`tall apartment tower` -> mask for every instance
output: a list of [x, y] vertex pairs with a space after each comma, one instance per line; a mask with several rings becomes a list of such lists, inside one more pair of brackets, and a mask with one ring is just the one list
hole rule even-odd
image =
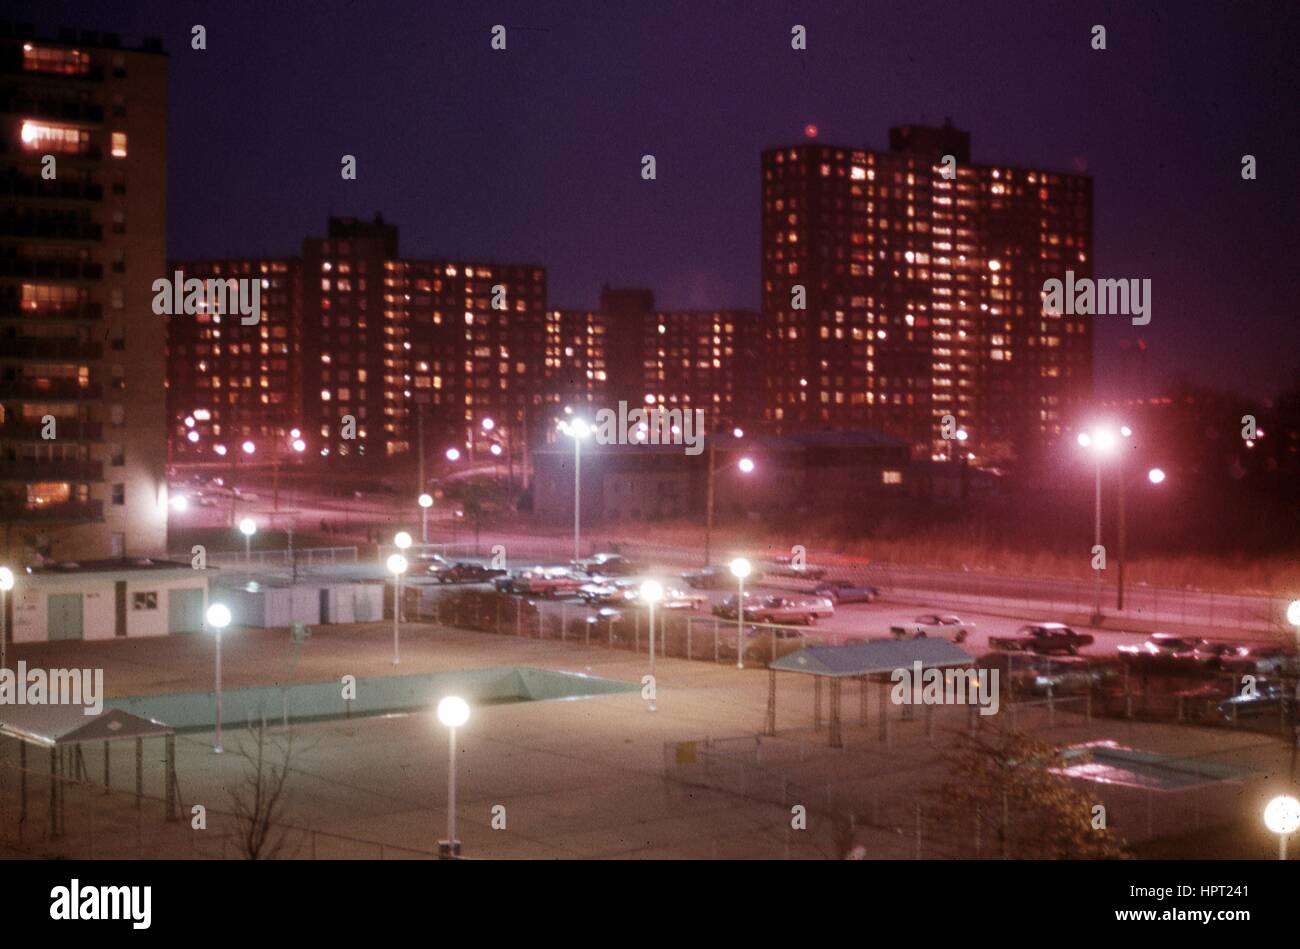
[[254, 458], [264, 460], [290, 448], [293, 431], [302, 425], [302, 390], [300, 344], [302, 261], [298, 258], [249, 258], [217, 260], [173, 261], [167, 271], [202, 280], [256, 280], [260, 282], [258, 322], [246, 324], [239, 313], [209, 312], [206, 305], [196, 314], [176, 314], [166, 317], [168, 446], [171, 461], [227, 459], [234, 464], [246, 441], [254, 445]]
[[1042, 282], [1072, 269], [1081, 278], [1092, 274], [1092, 181], [1084, 176], [971, 162], [969, 133], [947, 126], [892, 128], [888, 152], [808, 143], [762, 154], [762, 299], [768, 351], [765, 422], [777, 431], [874, 427], [905, 438], [919, 457], [951, 458], [956, 445], [941, 436], [945, 415], [968, 434], [960, 449], [982, 464], [1027, 457], [1056, 437], [1091, 393], [1092, 328], [1087, 318], [1043, 313]]
[[64, 560], [154, 555], [166, 550], [164, 349], [161, 319], [152, 312], [152, 281], [166, 275], [165, 222], [167, 58], [156, 40], [128, 49], [116, 35], [64, 30], [56, 39], [40, 38], [28, 27], [0, 26], [0, 285], [0, 550], [11, 563], [40, 554]]

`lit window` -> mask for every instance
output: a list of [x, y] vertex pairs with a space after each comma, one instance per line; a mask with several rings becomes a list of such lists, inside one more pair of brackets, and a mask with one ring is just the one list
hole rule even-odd
[[90, 142], [89, 132], [72, 127], [56, 125], [35, 121], [25, 120], [22, 125], [20, 135], [22, 143], [28, 150], [68, 154], [79, 154], [88, 150]]
[[123, 158], [127, 157], [127, 136], [125, 132], [113, 132], [111, 139], [111, 153], [113, 158]]

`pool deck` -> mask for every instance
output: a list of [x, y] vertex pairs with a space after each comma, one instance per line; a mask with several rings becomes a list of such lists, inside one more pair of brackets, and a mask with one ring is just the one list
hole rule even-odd
[[[459, 735], [459, 835], [469, 856], [501, 858], [808, 858], [828, 856], [828, 827], [788, 833], [789, 810], [714, 790], [686, 789], [664, 780], [664, 744], [714, 737], [750, 737], [762, 728], [769, 684], [766, 669], [659, 658], [658, 712], [650, 713], [639, 692], [478, 707]], [[427, 713], [307, 723], [294, 727], [298, 750], [290, 780], [288, 821], [326, 833], [428, 853], [446, 833], [447, 731]], [[590, 674], [635, 684], [648, 670], [648, 657], [602, 647], [477, 633], [412, 623], [402, 625], [401, 666], [393, 667], [391, 623], [317, 627], [289, 673], [292, 650], [285, 631], [235, 630], [223, 640], [223, 686], [231, 688], [507, 666], [525, 666]], [[195, 636], [98, 643], [46, 643], [12, 647], [9, 661], [44, 667], [103, 666], [109, 697], [212, 689], [213, 652], [210, 638]], [[1142, 750], [1177, 755], [1239, 748], [1237, 759], [1273, 769], [1283, 757], [1281, 743], [1255, 736], [1166, 725], [1098, 721], [1048, 739], [1072, 742], [1110, 737]], [[210, 731], [179, 734], [177, 770], [183, 803], [227, 811], [247, 763], [233, 749], [247, 734], [226, 730], [227, 755], [214, 755]], [[823, 752], [819, 741], [810, 770], [819, 762], [833, 771], [870, 770], [891, 793], [906, 794], [915, 771], [936, 765], [936, 749], [920, 739], [885, 748], [859, 736], [856, 748]], [[813, 707], [809, 676], [779, 676], [778, 728], [806, 727]], [[155, 839], [146, 855], [182, 857], [206, 853], [183, 821], [178, 833]], [[136, 837], [117, 843], [101, 828], [96, 855], [138, 856]], [[378, 856], [376, 849], [336, 843], [338, 856]], [[845, 716], [857, 715], [857, 694], [845, 691]], [[493, 828], [494, 806], [505, 806], [506, 829]], [[77, 852], [73, 833], [57, 852]], [[44, 852], [37, 848], [0, 852], [15, 855]]]

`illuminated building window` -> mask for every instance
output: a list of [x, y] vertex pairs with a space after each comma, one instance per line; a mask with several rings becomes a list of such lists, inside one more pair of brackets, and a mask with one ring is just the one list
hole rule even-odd
[[127, 157], [127, 136], [125, 132], [113, 132], [111, 138], [111, 155], [115, 158], [123, 158]]
[[23, 47], [23, 71], [53, 73], [65, 75], [83, 75], [90, 72], [91, 64], [90, 54], [81, 51], [38, 46], [26, 42]]
[[68, 154], [81, 154], [90, 148], [90, 137], [88, 131], [66, 126], [54, 125], [37, 121], [25, 120], [22, 125], [20, 135], [24, 147], [32, 151]]

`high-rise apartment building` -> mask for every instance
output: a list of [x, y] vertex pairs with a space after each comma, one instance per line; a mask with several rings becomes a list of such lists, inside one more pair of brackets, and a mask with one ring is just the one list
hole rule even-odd
[[1091, 327], [1087, 318], [1043, 312], [1042, 282], [1072, 269], [1078, 278], [1092, 275], [1091, 180], [1085, 176], [970, 162], [969, 134], [956, 129], [905, 126], [891, 130], [888, 152], [807, 143], [762, 154], [763, 313], [768, 351], [765, 422], [780, 431], [874, 427], [905, 438], [920, 457], [950, 458], [955, 444], [941, 437], [945, 415], [968, 435], [961, 448], [983, 464], [1028, 455], [1061, 432], [1073, 409], [1091, 395]]
[[265, 452], [288, 440], [293, 429], [303, 424], [300, 343], [302, 263], [299, 258], [251, 258], [247, 259], [176, 262], [169, 265], [169, 273], [202, 280], [257, 280], [260, 284], [258, 322], [249, 324], [236, 312], [217, 313], [205, 299], [199, 313], [166, 316], [168, 361], [167, 398], [170, 458], [174, 461], [227, 456], [248, 441]]
[[171, 268], [200, 279], [259, 279], [262, 311], [258, 323], [245, 325], [238, 314], [201, 313], [168, 319], [170, 432], [173, 458], [223, 458], [247, 441], [254, 443], [254, 461], [290, 451], [298, 429], [306, 452], [334, 459], [385, 458], [416, 452], [423, 437], [426, 457], [453, 447], [470, 457], [493, 450], [522, 453], [530, 426], [536, 425], [547, 399], [549, 329], [545, 272], [541, 267], [401, 257], [398, 228], [377, 215], [375, 219], [329, 218], [325, 237], [307, 237], [299, 257], [251, 257], [234, 260], [174, 262]]
[[39, 37], [28, 27], [0, 26], [0, 329], [0, 547], [10, 560], [38, 553], [66, 560], [151, 555], [166, 550], [164, 351], [161, 319], [152, 312], [152, 282], [166, 273], [165, 222], [167, 59], [156, 39], [130, 49], [115, 35], [64, 30], [54, 39]]

